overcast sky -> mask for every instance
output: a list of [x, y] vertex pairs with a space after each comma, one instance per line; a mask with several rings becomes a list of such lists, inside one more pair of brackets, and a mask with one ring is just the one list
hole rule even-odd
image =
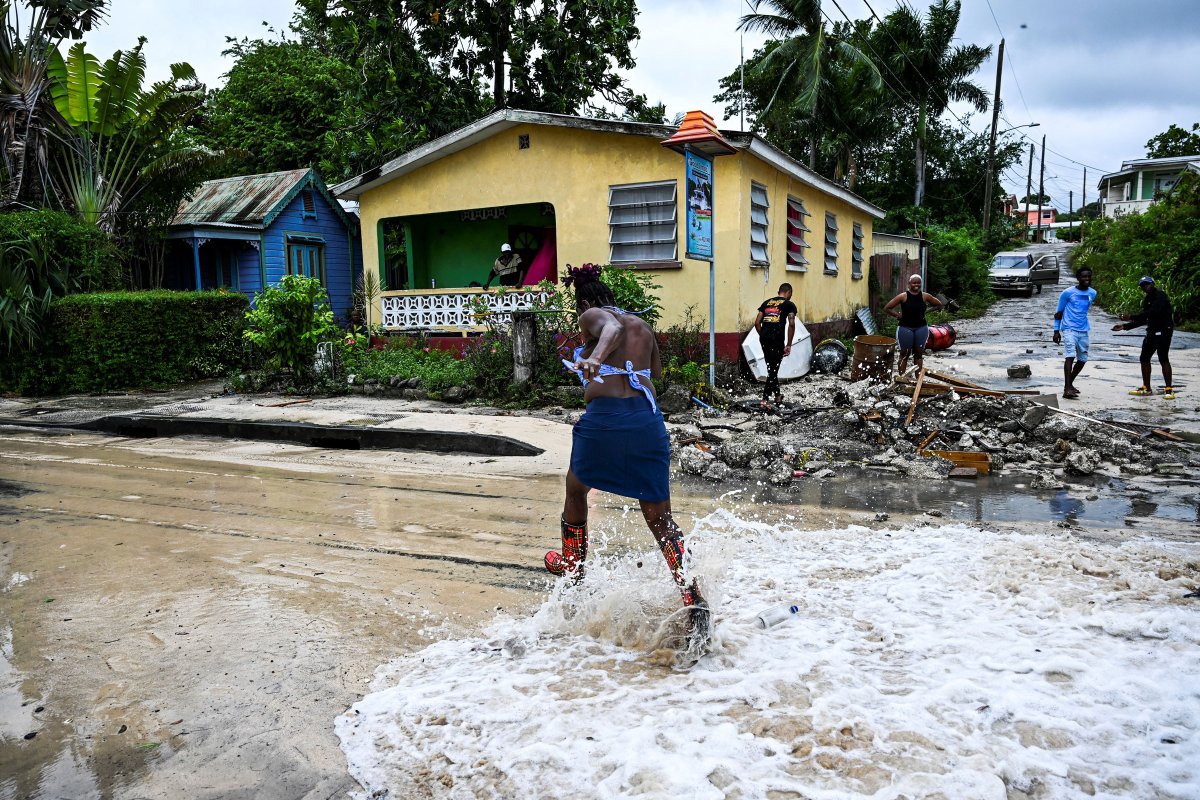
[[[1145, 156], [1145, 141], [1174, 123], [1188, 127], [1200, 119], [1200, 0], [964, 0], [959, 35], [965, 42], [996, 45], [1002, 34], [1006, 40], [1002, 127], [1036, 122], [1040, 125], [1011, 135], [1027, 134], [1040, 146], [1042, 133], [1047, 136], [1047, 192], [1065, 209], [1071, 189], [1078, 205], [1082, 193], [1084, 165], [1088, 165], [1088, 196], [1094, 200], [1099, 174], [1118, 169], [1121, 161]], [[713, 102], [719, 78], [737, 68], [741, 43], [736, 21], [748, 9], [746, 0], [641, 0], [639, 22], [642, 35], [634, 51], [639, 64], [630, 79], [634, 89], [667, 106], [669, 115], [699, 107], [721, 119], [722, 109]], [[170, 62], [189, 61], [209, 86], [219, 85], [231, 62], [221, 56], [226, 36], [265, 36], [264, 21], [278, 29], [286, 28], [295, 8], [292, 0], [112, 0], [108, 24], [89, 35], [89, 50], [101, 56], [134, 45], [139, 35], [146, 36], [150, 78], [163, 78]], [[869, 5], [882, 17], [897, 5], [897, 0], [837, 0], [850, 18], [870, 17]], [[1024, 194], [1025, 163], [1001, 177], [1007, 189]], [[994, 59], [982, 67], [976, 81], [991, 94], [995, 78]], [[991, 114], [975, 114], [968, 122], [975, 131], [986, 130]], [[843, 19], [836, 2], [822, 3], [829, 18]], [[744, 37], [747, 56], [763, 40], [758, 35]], [[912, 5], [923, 10], [929, 3], [918, 0]], [[737, 128], [736, 118], [721, 125]]]

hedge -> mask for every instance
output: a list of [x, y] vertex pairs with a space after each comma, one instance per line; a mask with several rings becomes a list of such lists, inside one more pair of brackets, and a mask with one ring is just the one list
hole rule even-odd
[[184, 292], [156, 291], [78, 294], [55, 300], [50, 310], [39, 345], [32, 351], [17, 355], [0, 372], [0, 390], [25, 394], [68, 394], [165, 387], [183, 382], [221, 376], [243, 366], [245, 350], [241, 334], [248, 302], [244, 296], [221, 291]]
[[46, 254], [51, 262], [48, 266], [65, 279], [71, 286], [70, 290], [105, 291], [122, 288], [122, 266], [118, 249], [107, 234], [95, 226], [81, 222], [66, 212], [46, 210], [0, 213], [0, 243], [15, 244], [42, 242], [47, 249]]

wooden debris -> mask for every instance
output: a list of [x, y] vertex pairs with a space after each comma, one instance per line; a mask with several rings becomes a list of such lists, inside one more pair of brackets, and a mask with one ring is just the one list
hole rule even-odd
[[1036, 390], [1028, 390], [1016, 389], [994, 390], [957, 378], [928, 370], [927, 375], [932, 378], [954, 386], [955, 390], [964, 393], [971, 394], [972, 392], [964, 390], [974, 390], [1005, 395], [1013, 395], [1036, 396], [1043, 392]]
[[918, 452], [924, 450], [938, 435], [941, 431], [940, 429], [936, 429], [922, 439], [917, 448]]
[[272, 408], [285, 407], [300, 404], [305, 404], [313, 402], [311, 398], [304, 398], [306, 399], [301, 399], [282, 402], [271, 404], [260, 404], [256, 403], [255, 405], [261, 407], [268, 407]]
[[972, 451], [924, 450], [918, 452], [924, 456], [937, 456], [949, 461], [957, 467], [974, 467], [980, 475], [986, 475], [990, 473], [991, 458], [987, 453]]
[[1150, 430], [1151, 435], [1173, 442], [1182, 442], [1187, 441], [1182, 437], [1178, 436], [1165, 429], [1154, 428]]
[[922, 366], [919, 371], [916, 383], [916, 387], [913, 393], [911, 402], [908, 410], [905, 425], [911, 424], [920, 395], [921, 390], [926, 374], [926, 369]]

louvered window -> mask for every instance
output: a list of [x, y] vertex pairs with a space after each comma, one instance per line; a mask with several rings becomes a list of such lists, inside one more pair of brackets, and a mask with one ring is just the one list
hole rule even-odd
[[805, 241], [805, 233], [810, 232], [806, 218], [812, 215], [806, 210], [802, 199], [789, 196], [787, 200], [787, 256], [786, 269], [793, 271], [807, 271], [808, 260], [803, 251], [811, 246]]
[[838, 228], [836, 215], [826, 211], [825, 220], [825, 250], [824, 270], [826, 274], [836, 275], [838, 271], [837, 259], [838, 255], [837, 249], [838, 241], [837, 236]]
[[628, 185], [610, 187], [609, 203], [610, 245], [610, 264], [635, 264], [640, 262], [673, 261], [677, 260], [677, 240], [676, 181]]
[[302, 211], [302, 216], [307, 217], [315, 217], [315, 202], [313, 192], [306, 189], [301, 192], [303, 213]]
[[768, 236], [769, 214], [769, 200], [766, 187], [752, 181], [751, 186], [750, 252], [751, 266], [769, 266], [769, 243]]
[[853, 223], [852, 251], [852, 278], [861, 279], [863, 276], [863, 266], [864, 236], [862, 227], [860, 223]]

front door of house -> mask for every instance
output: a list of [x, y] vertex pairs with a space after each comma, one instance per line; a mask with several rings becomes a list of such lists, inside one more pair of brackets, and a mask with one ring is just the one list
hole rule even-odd
[[541, 249], [545, 235], [545, 229], [540, 227], [511, 225], [509, 229], [509, 239], [514, 251], [520, 256], [524, 271], [528, 270], [534, 258]]

